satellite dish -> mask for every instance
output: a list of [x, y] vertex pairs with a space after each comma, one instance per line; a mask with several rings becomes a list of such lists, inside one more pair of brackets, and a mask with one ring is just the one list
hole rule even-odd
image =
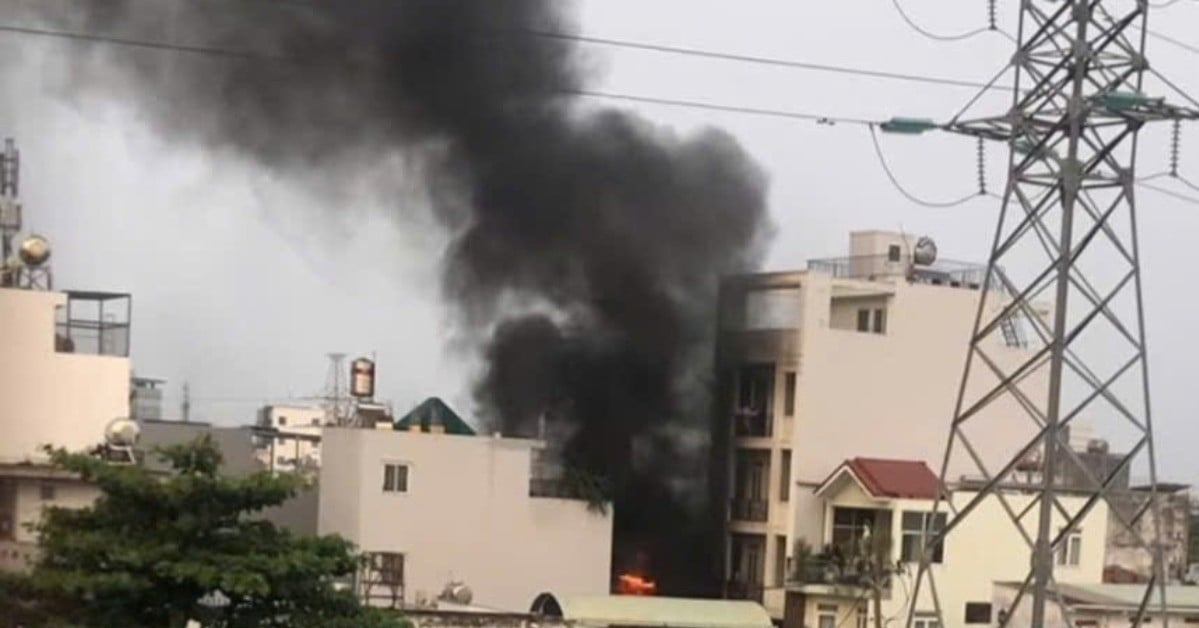
[[473, 591], [462, 582], [449, 582], [439, 597], [441, 600], [465, 606], [470, 604], [473, 598]]
[[34, 234], [26, 237], [21, 243], [18, 250], [18, 254], [21, 261], [29, 267], [39, 267], [49, 260], [51, 253], [49, 241], [45, 237]]
[[930, 238], [926, 236], [918, 239], [913, 252], [913, 260], [915, 264], [925, 266], [933, 264], [937, 257], [937, 247], [934, 241]]
[[105, 429], [105, 441], [109, 446], [118, 447], [132, 447], [138, 440], [140, 433], [140, 427], [136, 422], [128, 418], [116, 418], [109, 422]]

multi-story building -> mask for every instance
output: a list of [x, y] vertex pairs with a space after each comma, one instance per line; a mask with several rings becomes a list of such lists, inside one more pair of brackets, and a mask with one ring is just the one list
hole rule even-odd
[[279, 472], [298, 472], [315, 475], [320, 465], [320, 436], [327, 419], [327, 411], [320, 407], [285, 405], [266, 405], [259, 410], [257, 424], [260, 429], [257, 436], [257, 455], [264, 468]]
[[[807, 270], [731, 277], [721, 285], [717, 355], [718, 424], [713, 436], [714, 497], [730, 505], [724, 523], [727, 594], [762, 599], [777, 617], [781, 615], [788, 560], [798, 539], [822, 539], [823, 506], [815, 490], [841, 461], [857, 456], [923, 461], [940, 471], [972, 328], [982, 293], [985, 266], [934, 260], [917, 253], [917, 240], [902, 233], [853, 232], [848, 258], [810, 261]], [[1014, 399], [1004, 399], [972, 418], [968, 428], [982, 461], [996, 469], [1035, 434], [1034, 425]], [[1020, 325], [1013, 319], [986, 349], [997, 365], [1009, 368], [1028, 357]], [[947, 479], [977, 473], [977, 466], [964, 456], [949, 460]], [[1030, 395], [1044, 389], [1044, 379], [1034, 375], [1020, 384]], [[997, 311], [1006, 301], [995, 291], [984, 305]], [[983, 378], [976, 378], [966, 395], [982, 395]]]
[[609, 592], [612, 538], [612, 505], [560, 498], [561, 491], [545, 490], [532, 471], [538, 441], [451, 433], [447, 426], [411, 424], [394, 429], [326, 427], [322, 436], [322, 465], [320, 470], [318, 530], [322, 534], [336, 533], [351, 541], [370, 557], [369, 566], [358, 577], [355, 587], [370, 603], [423, 607], [449, 588], [462, 585], [470, 590], [474, 605], [508, 611], [524, 611], [539, 592], [554, 591], [569, 595], [601, 595]]
[[130, 385], [129, 338], [129, 294], [90, 292], [60, 292], [0, 287], [0, 569], [23, 569], [35, 550], [36, 532], [32, 530], [45, 506], [80, 506], [90, 504], [96, 494], [95, 488], [51, 467], [42, 447], [49, 445], [78, 451], [102, 444], [106, 427], [112, 420], [129, 416]]

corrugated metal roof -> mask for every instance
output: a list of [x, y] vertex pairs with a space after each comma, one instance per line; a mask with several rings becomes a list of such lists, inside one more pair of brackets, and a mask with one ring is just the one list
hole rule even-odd
[[562, 618], [582, 626], [637, 626], [671, 628], [770, 628], [772, 624], [770, 616], [761, 605], [751, 601], [696, 599], [649, 596], [570, 596], [556, 597], [547, 594], [539, 597], [532, 611], [548, 614], [550, 609], [560, 610]]

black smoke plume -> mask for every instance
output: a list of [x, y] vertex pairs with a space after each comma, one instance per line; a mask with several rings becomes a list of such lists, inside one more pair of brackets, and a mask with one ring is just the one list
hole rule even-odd
[[194, 142], [214, 151], [235, 151], [282, 175], [327, 174], [326, 186], [359, 168], [399, 155], [421, 164], [394, 177], [423, 176], [432, 212], [453, 237], [443, 263], [443, 295], [459, 314], [459, 329], [475, 341], [485, 367], [475, 389], [484, 414], [505, 434], [533, 435], [542, 420], [564, 440], [558, 444], [564, 465], [605, 479], [615, 501], [617, 570], [642, 559], [665, 592], [696, 593], [708, 573], [704, 552], [719, 552], [719, 540], [696, 537], [697, 502], [706, 479], [704, 443], [709, 413], [706, 376], [711, 366], [715, 284], [719, 275], [753, 267], [769, 230], [763, 174], [732, 137], [714, 128], [685, 136], [577, 96], [589, 74], [573, 42], [544, 33], [573, 31], [562, 2], [555, 0], [336, 0], [75, 0], [57, 4], [37, 2], [37, 18], [55, 26], [150, 41], [171, 41], [212, 50], [195, 53], [86, 45], [72, 61], [72, 84], [84, 91], [130, 100], [163, 137]]

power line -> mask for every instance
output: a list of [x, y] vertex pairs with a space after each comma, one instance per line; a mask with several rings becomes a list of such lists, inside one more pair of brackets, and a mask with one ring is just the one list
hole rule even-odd
[[1197, 205], [1199, 205], [1199, 198], [1192, 197], [1178, 192], [1143, 181], [1139, 181], [1137, 185], [1180, 200]]
[[[939, 34], [928, 30], [922, 27], [909, 16], [902, 6], [899, 0], [892, 0], [892, 4], [900, 16], [907, 25], [920, 34], [932, 40], [944, 42], [953, 42], [965, 40], [981, 34], [993, 31], [1002, 34], [1010, 40], [1014, 39], [1010, 35], [994, 26], [993, 21], [989, 26], [985, 26], [962, 33], [949, 35]], [[988, 0], [992, 21], [994, 14], [994, 0]]]
[[1146, 33], [1150, 36], [1174, 45], [1193, 53], [1199, 54], [1199, 47], [1194, 46], [1153, 30], [1147, 30]]
[[[863, 119], [766, 108], [722, 104], [680, 99], [581, 89], [577, 90], [561, 90], [563, 94], [588, 98], [614, 100], [681, 107], [770, 117], [809, 120], [831, 125], [836, 123], [869, 124], [875, 121]], [[147, 49], [224, 57], [242, 60], [263, 60], [287, 62], [288, 58], [247, 51], [236, 51], [227, 49], [122, 38], [86, 33], [51, 30], [9, 25], [0, 25], [0, 32], [50, 37]]]
[[965, 204], [981, 195], [977, 193], [972, 193], [956, 200], [939, 202], [922, 199], [916, 196], [905, 189], [889, 166], [882, 151], [874, 125], [872, 124], [868, 126], [875, 153], [878, 159], [879, 163], [891, 184], [908, 200], [919, 205], [932, 208], [950, 208]]
[[879, 78], [959, 87], [986, 88], [1010, 91], [1010, 88], [989, 86], [978, 82], [953, 78], [937, 77], [825, 64], [804, 61], [757, 56], [666, 45], [646, 42], [623, 40], [539, 30], [524, 30], [528, 34], [539, 37], [573, 41], [591, 44], [732, 61], [746, 63]]

